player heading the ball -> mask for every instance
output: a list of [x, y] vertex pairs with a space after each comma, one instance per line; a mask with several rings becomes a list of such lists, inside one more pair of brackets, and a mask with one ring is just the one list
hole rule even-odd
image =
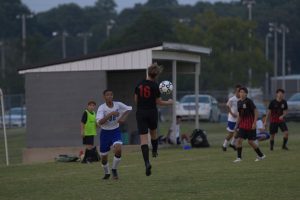
[[157, 154], [158, 142], [157, 134], [158, 114], [157, 105], [172, 105], [174, 100], [170, 99], [167, 101], [163, 101], [160, 96], [160, 92], [159, 87], [156, 81], [155, 81], [158, 76], [162, 71], [162, 67], [155, 63], [148, 67], [147, 74], [147, 78], [138, 83], [135, 89], [134, 99], [137, 105], [136, 119], [137, 121], [138, 131], [140, 135], [141, 148], [146, 169], [146, 176], [151, 176], [151, 165], [149, 159], [148, 134], [148, 130], [150, 130], [152, 149], [152, 156], [157, 158], [158, 152]]

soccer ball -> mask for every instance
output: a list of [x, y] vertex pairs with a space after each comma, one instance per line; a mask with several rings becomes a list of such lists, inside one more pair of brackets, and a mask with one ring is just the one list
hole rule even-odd
[[159, 89], [162, 94], [171, 94], [173, 89], [173, 86], [171, 82], [166, 80], [164, 81], [162, 81], [159, 85]]

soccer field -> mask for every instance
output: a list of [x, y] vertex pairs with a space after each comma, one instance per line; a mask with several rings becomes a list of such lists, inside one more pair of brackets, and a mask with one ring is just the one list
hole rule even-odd
[[[0, 190], [0, 199], [8, 200], [13, 199], [35, 199], [39, 200], [58, 199], [76, 199], [80, 200], [99, 199], [170, 199], [190, 199], [233, 200], [237, 199], [292, 200], [300, 199], [300, 136], [297, 132], [300, 128], [299, 123], [289, 123], [290, 133], [289, 145], [290, 151], [282, 151], [280, 147], [282, 142], [282, 135], [276, 138], [275, 151], [270, 152], [268, 148], [268, 142], [261, 142], [261, 149], [267, 155], [266, 159], [260, 162], [254, 162], [255, 152], [244, 142], [243, 157], [243, 162], [235, 164], [232, 162], [237, 155], [230, 149], [226, 152], [222, 152], [220, 148], [224, 137], [224, 124], [200, 123], [207, 132], [212, 148], [185, 150], [178, 148], [166, 148], [160, 149], [158, 158], [151, 159], [153, 168], [151, 177], [145, 177], [143, 161], [140, 152], [133, 152], [124, 154], [119, 170], [120, 179], [118, 181], [112, 180], [102, 181], [103, 171], [99, 163], [90, 164], [70, 163], [53, 163], [29, 165], [14, 164], [8, 167], [1, 165], [0, 170], [1, 185]], [[183, 124], [183, 128], [186, 132], [192, 129], [192, 124], [188, 122]], [[20, 137], [16, 137], [19, 143]], [[163, 131], [167, 128], [162, 126]]]

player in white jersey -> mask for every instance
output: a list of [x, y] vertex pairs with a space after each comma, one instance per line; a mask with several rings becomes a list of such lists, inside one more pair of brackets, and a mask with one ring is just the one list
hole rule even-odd
[[121, 149], [122, 145], [121, 134], [119, 127], [119, 123], [123, 123], [126, 119], [129, 113], [133, 108], [124, 104], [120, 102], [113, 101], [113, 92], [107, 89], [103, 93], [105, 103], [99, 106], [96, 117], [97, 123], [101, 126], [100, 139], [100, 153], [102, 162], [102, 166], [104, 170], [105, 175], [104, 175], [103, 179], [109, 179], [110, 175], [110, 170], [108, 160], [108, 152], [110, 151], [110, 147], [113, 146], [115, 155], [114, 156], [112, 167], [112, 173], [113, 179], [118, 179], [117, 168], [120, 162], [121, 158]]
[[264, 122], [266, 119], [266, 114], [265, 114], [263, 115], [262, 115], [261, 119], [258, 119], [256, 123], [256, 138], [255, 142], [258, 146], [258, 141], [262, 141], [267, 140], [270, 138], [270, 135], [265, 128]]
[[222, 146], [223, 151], [225, 151], [227, 150], [227, 146], [231, 138], [231, 141], [229, 145], [231, 147], [235, 150], [236, 150], [235, 145], [235, 136], [234, 138], [235, 128], [236, 124], [238, 115], [237, 103], [239, 99], [239, 87], [240, 89], [241, 85], [236, 85], [235, 90], [235, 95], [229, 99], [226, 105], [228, 109], [228, 119], [227, 128], [228, 134], [225, 138], [224, 142]]

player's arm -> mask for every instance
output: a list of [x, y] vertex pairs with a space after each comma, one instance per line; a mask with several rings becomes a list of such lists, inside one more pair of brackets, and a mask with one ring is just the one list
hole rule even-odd
[[267, 122], [270, 116], [271, 110], [269, 109], [268, 108], [265, 119], [263, 122], [265, 127], [266, 127]]
[[269, 104], [265, 119], [264, 123], [265, 127], [267, 123], [269, 118], [270, 118], [272, 107], [273, 109], [273, 102], [272, 100]]
[[126, 120], [129, 114], [132, 110], [132, 106], [128, 106], [120, 102], [117, 103], [120, 105], [121, 110], [125, 110], [125, 113], [124, 111], [118, 121], [118, 123], [124, 123]]
[[284, 106], [285, 106], [285, 107], [283, 111], [283, 114], [279, 117], [281, 120], [286, 116], [288, 112], [288, 107], [286, 102]]
[[237, 120], [236, 125], [234, 129], [237, 131], [239, 127], [240, 119], [239, 113], [237, 116]]
[[228, 113], [230, 113], [233, 117], [237, 117], [237, 115], [236, 114], [232, 112], [231, 108], [228, 104], [227, 107]]
[[173, 100], [172, 99], [168, 99], [167, 101], [161, 99], [161, 97], [157, 98], [156, 99], [156, 104], [162, 106], [172, 105], [173, 104]]
[[104, 110], [101, 105], [98, 109], [96, 117], [97, 123], [100, 125], [102, 125], [108, 121], [112, 116], [116, 116], [116, 118], [119, 114], [119, 113], [115, 111], [107, 114], [108, 115], [104, 115]]
[[81, 137], [84, 137], [85, 123], [86, 125], [87, 119], [87, 114], [88, 113], [84, 112], [81, 119], [80, 127], [80, 131]]
[[256, 107], [254, 110], [254, 121], [252, 125], [252, 129], [256, 129], [256, 124], [258, 117], [258, 111]]
[[81, 131], [80, 130], [81, 137], [84, 137], [84, 134], [85, 124], [81, 122], [80, 125], [81, 129], [80, 127]]
[[230, 98], [226, 104], [226, 106], [228, 113], [230, 113], [233, 117], [237, 117], [237, 115], [233, 113], [231, 109], [232, 105], [232, 101], [230, 101]]
[[128, 110], [124, 112], [120, 118], [119, 117], [118, 123], [124, 123], [126, 120], [130, 112], [130, 110]]
[[112, 116], [116, 116], [115, 117], [119, 116], [119, 112], [115, 111], [111, 112], [106, 115], [102, 118], [98, 120], [98, 124], [102, 125], [106, 123]]

